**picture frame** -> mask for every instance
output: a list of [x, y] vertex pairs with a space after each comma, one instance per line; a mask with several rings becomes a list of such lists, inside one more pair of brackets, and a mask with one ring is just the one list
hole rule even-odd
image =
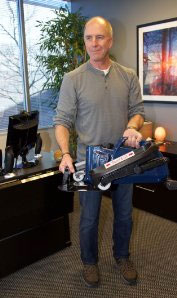
[[173, 103], [177, 103], [177, 18], [174, 18], [161, 21], [149, 23], [137, 26], [137, 71], [140, 83], [142, 94], [143, 100], [147, 102], [156, 102]]

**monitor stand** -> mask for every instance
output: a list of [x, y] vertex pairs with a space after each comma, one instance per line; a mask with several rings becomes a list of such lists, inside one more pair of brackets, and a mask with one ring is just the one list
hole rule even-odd
[[15, 168], [20, 169], [30, 168], [35, 166], [39, 164], [39, 159], [35, 159], [31, 161], [28, 161], [25, 154], [24, 156], [23, 154], [22, 158], [22, 162], [18, 164], [16, 164]]

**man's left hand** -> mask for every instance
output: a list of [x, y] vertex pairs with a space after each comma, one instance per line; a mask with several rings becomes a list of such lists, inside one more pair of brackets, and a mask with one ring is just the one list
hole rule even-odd
[[139, 148], [140, 146], [140, 144], [139, 144], [142, 139], [142, 134], [133, 128], [129, 128], [124, 131], [123, 137], [127, 137], [127, 140], [125, 141], [125, 145], [128, 146], [136, 148]]

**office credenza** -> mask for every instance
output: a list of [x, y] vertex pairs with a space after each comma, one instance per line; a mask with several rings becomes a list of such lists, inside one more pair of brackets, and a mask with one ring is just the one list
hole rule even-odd
[[[177, 190], [168, 190], [163, 183], [155, 184], [138, 184], [134, 186], [134, 190], [133, 203], [134, 207], [144, 210], [173, 221], [177, 222]], [[164, 156], [169, 159], [168, 165], [169, 169], [169, 177], [174, 180], [177, 180], [177, 142], [167, 141], [164, 145], [160, 146], [160, 150]]]
[[43, 153], [38, 165], [34, 167], [25, 169], [14, 170], [15, 176], [11, 178], [0, 177], [0, 278], [38, 260], [71, 245], [68, 213], [73, 212], [73, 193], [62, 192], [58, 190], [58, 186], [62, 179], [62, 175], [58, 170], [58, 165], [50, 153]]

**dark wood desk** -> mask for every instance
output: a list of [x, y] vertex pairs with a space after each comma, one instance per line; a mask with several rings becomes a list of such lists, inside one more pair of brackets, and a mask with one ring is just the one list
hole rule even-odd
[[50, 153], [43, 153], [43, 156], [37, 166], [31, 168], [16, 170], [15, 177], [7, 179], [0, 177], [0, 277], [4, 276], [31, 263], [49, 255], [61, 249], [71, 245], [69, 223], [68, 213], [73, 211], [73, 194], [59, 191], [57, 187], [62, 178], [62, 174], [58, 170], [58, 165], [55, 161]]
[[[173, 221], [177, 222], [177, 190], [170, 191], [162, 184], [142, 184], [140, 185], [135, 185], [134, 188], [133, 203], [134, 207], [144, 210]], [[170, 177], [175, 180], [177, 180], [177, 142], [169, 142], [167, 141], [164, 145], [160, 146], [160, 150], [163, 154], [165, 156], [169, 158], [169, 162], [168, 166], [169, 166]]]

